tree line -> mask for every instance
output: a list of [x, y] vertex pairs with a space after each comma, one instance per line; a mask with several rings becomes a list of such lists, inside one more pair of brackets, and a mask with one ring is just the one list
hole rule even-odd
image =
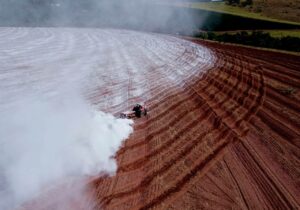
[[212, 40], [222, 42], [226, 42], [240, 44], [253, 46], [260, 47], [277, 49], [291, 51], [300, 52], [300, 38], [296, 37], [287, 36], [283, 37], [272, 37], [269, 32], [257, 31], [248, 32], [247, 31], [243, 31], [233, 34], [225, 33], [221, 34], [217, 34], [213, 32], [200, 32], [193, 35], [198, 38]]
[[251, 5], [253, 4], [253, 0], [225, 0], [225, 2], [226, 4], [236, 6], [236, 5], [246, 7], [244, 6]]

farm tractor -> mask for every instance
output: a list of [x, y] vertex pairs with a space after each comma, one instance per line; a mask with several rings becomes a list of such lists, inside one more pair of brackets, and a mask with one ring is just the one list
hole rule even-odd
[[125, 118], [129, 119], [136, 118], [134, 117], [141, 118], [143, 114], [143, 116], [147, 116], [148, 112], [148, 111], [145, 105], [143, 106], [139, 104], [136, 104], [131, 111], [127, 111], [123, 112], [120, 113], [120, 118], [127, 119]]

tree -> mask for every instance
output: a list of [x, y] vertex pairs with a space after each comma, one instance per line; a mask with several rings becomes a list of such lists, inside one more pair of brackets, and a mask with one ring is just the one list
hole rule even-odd
[[226, 3], [230, 5], [239, 4], [240, 4], [240, 0], [225, 0]]
[[241, 4], [241, 6], [246, 7], [244, 6], [251, 5], [253, 4], [253, 0], [244, 0]]

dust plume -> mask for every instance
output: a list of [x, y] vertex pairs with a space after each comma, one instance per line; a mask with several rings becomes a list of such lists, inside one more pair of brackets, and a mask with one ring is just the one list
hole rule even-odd
[[58, 180], [69, 177], [91, 176], [103, 173], [114, 174], [117, 166], [115, 160], [112, 158], [124, 139], [132, 132], [131, 121], [129, 120], [117, 119], [110, 114], [97, 111], [81, 97], [73, 92], [64, 96], [60, 95], [53, 98], [45, 98], [36, 95], [23, 97], [8, 107], [1, 113], [0, 126], [0, 166], [1, 170], [0, 175], [0, 209], [10, 209], [38, 195], [42, 188], [46, 188]]
[[131, 0], [50, 0], [46, 1], [42, 0], [0, 0], [0, 26], [5, 26], [54, 27], [91, 27], [112, 28], [138, 30], [153, 32], [178, 34], [179, 33], [192, 34], [193, 31], [198, 30], [205, 20], [207, 15], [206, 13], [200, 14], [196, 11], [186, 8], [179, 8], [169, 3], [173, 2], [165, 0], [161, 1]]

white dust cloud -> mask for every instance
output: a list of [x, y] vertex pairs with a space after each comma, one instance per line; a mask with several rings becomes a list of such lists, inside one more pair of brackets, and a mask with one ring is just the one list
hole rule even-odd
[[104, 172], [109, 174], [113, 174], [117, 168], [115, 160], [112, 158], [120, 146], [123, 140], [127, 138], [132, 131], [132, 120], [117, 119], [109, 114], [97, 111], [78, 95], [66, 95], [62, 97], [46, 98], [35, 96], [29, 96], [25, 97], [6, 108], [4, 113], [2, 109], [0, 123], [0, 209], [9, 209], [16, 206], [37, 196], [42, 189], [50, 185], [56, 181], [65, 177], [74, 176], [95, 175]]

